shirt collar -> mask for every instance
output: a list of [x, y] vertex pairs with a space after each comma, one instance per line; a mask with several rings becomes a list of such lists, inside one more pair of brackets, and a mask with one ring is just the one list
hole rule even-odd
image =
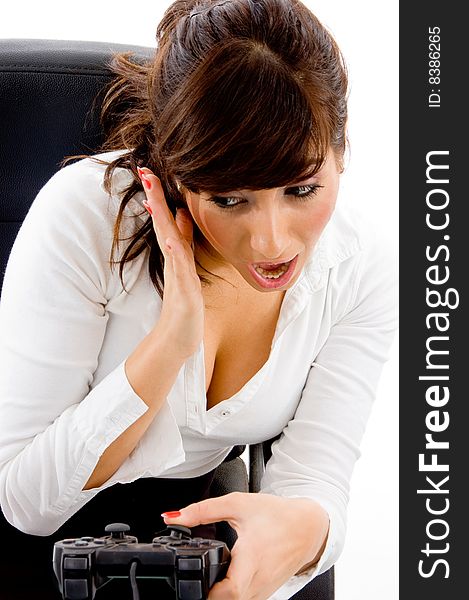
[[361, 226], [358, 214], [348, 206], [343, 206], [339, 200], [328, 223], [324, 229], [309, 259], [306, 263], [301, 278], [309, 292], [315, 292], [326, 285], [329, 270], [361, 250]]

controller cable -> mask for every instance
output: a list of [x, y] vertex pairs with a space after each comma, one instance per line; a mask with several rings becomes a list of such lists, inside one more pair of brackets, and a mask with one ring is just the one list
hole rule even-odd
[[132, 561], [130, 569], [130, 580], [132, 591], [132, 596], [133, 600], [140, 600], [140, 598], [136, 579], [136, 575], [137, 561]]

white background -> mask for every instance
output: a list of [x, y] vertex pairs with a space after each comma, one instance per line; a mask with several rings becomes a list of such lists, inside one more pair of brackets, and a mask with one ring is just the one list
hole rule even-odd
[[[382, 234], [391, 240], [397, 255], [398, 231], [398, 2], [363, 0], [304, 0], [306, 4], [334, 34], [345, 56], [350, 76], [349, 124], [350, 154], [346, 172], [342, 177], [340, 201], [359, 204]], [[397, 354], [398, 343], [396, 338], [389, 360], [384, 369], [376, 401], [362, 445], [362, 456], [358, 462], [352, 480], [348, 532], [344, 551], [336, 566], [336, 600], [396, 600], [398, 596], [398, 370]], [[165, 0], [142, 0], [138, 2], [82, 0], [74, 3], [52, 0], [7, 2], [2, 8], [0, 38], [38, 38], [107, 41], [154, 46], [156, 25], [170, 2]]]

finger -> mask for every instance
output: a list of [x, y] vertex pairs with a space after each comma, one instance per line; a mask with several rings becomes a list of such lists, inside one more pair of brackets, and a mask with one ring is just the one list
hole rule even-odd
[[180, 524], [189, 527], [221, 521], [228, 521], [229, 524], [236, 529], [239, 525], [242, 519], [243, 510], [245, 505], [245, 494], [241, 492], [235, 492], [218, 497], [207, 499], [190, 505], [177, 511], [180, 514], [170, 513], [162, 513], [165, 523]]
[[143, 168], [138, 167], [138, 170], [143, 183], [144, 192], [146, 196], [147, 203], [150, 208], [155, 231], [163, 241], [170, 237], [177, 239], [181, 237], [179, 229], [167, 204], [162, 186], [160, 180], [147, 167]]

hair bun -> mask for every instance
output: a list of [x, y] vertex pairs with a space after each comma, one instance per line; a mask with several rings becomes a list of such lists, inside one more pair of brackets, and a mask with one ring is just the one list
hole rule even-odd
[[182, 18], [186, 17], [199, 5], [208, 5], [206, 4], [212, 0], [176, 0], [168, 7], [158, 25], [156, 36], [158, 42], [163, 39], [168, 35], [176, 28], [177, 24]]

